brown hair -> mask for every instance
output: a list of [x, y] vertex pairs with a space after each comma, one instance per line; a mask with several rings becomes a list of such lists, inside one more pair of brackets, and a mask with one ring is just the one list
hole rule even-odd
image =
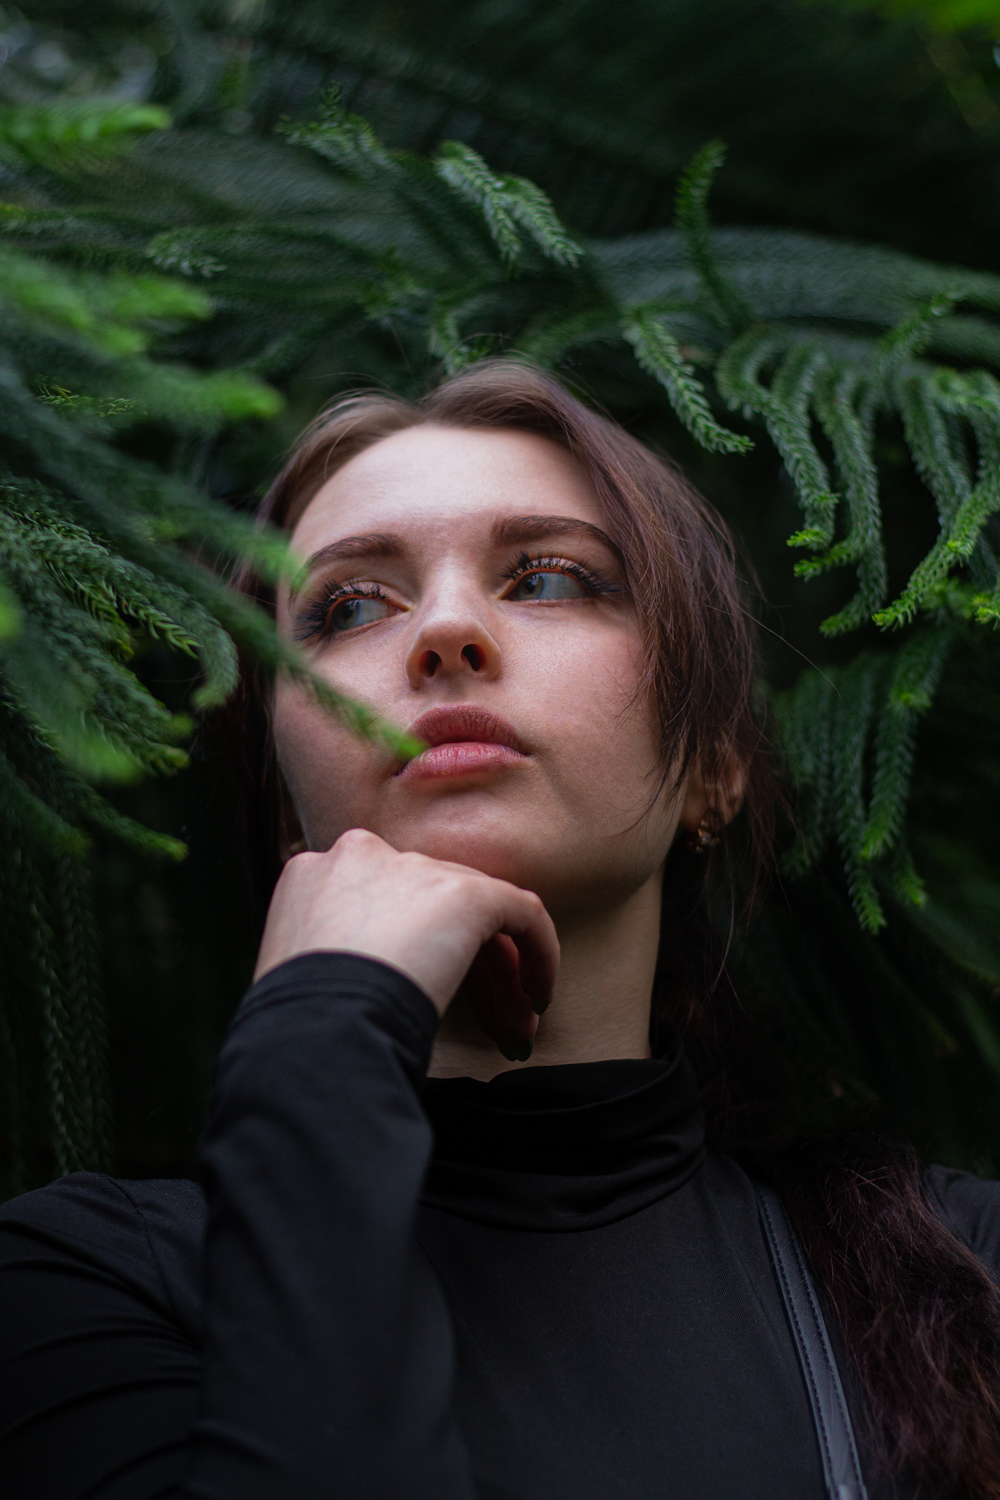
[[840, 1330], [866, 1396], [872, 1455], [917, 1485], [920, 1496], [953, 1496], [968, 1500], [991, 1500], [1000, 1495], [1000, 1298], [996, 1287], [973, 1252], [946, 1228], [928, 1197], [916, 1153], [908, 1146], [869, 1133], [834, 1135], [806, 1143], [775, 1160], [773, 1174], [794, 1219], [813, 1266], [837, 1314]]
[[[696, 758], [707, 787], [724, 788], [734, 763], [745, 775], [744, 805], [737, 826], [722, 842], [744, 850], [743, 887], [754, 886], [773, 837], [774, 793], [767, 742], [754, 702], [757, 641], [729, 534], [721, 520], [672, 465], [569, 393], [554, 377], [518, 360], [488, 360], [470, 367], [415, 402], [376, 392], [342, 398], [307, 428], [259, 507], [259, 519], [290, 530], [325, 480], [361, 451], [395, 432], [421, 424], [466, 428], [512, 429], [540, 434], [567, 449], [587, 473], [603, 507], [643, 632], [648, 690], [659, 728], [664, 774], [681, 774]], [[929, 1205], [913, 1156], [869, 1137], [865, 1146], [831, 1144], [784, 1154], [770, 1163], [833, 1306], [867, 1398], [875, 1449], [895, 1471], [962, 1496], [1000, 1497], [1000, 1304], [994, 1285], [969, 1251], [946, 1229]], [[719, 959], [709, 956], [703, 895], [707, 874], [719, 861], [695, 858], [680, 844], [668, 861], [661, 960], [653, 1018], [653, 1044], [663, 1049], [682, 1031], [704, 1078], [724, 1099], [746, 1045], [745, 1019]], [[280, 792], [269, 739], [263, 686], [249, 670], [234, 715], [248, 795], [251, 855], [268, 891], [276, 876]], [[269, 597], [245, 571], [236, 584], [266, 604]]]
[[419, 425], [518, 429], [542, 435], [564, 446], [587, 472], [602, 506], [609, 533], [617, 547], [642, 630], [647, 688], [654, 702], [664, 764], [679, 778], [696, 755], [707, 786], [723, 786], [731, 759], [745, 769], [744, 820], [753, 827], [762, 848], [767, 846], [770, 797], [763, 784], [762, 735], [752, 704], [756, 642], [753, 624], [744, 606], [731, 540], [722, 522], [672, 465], [656, 456], [611, 420], [589, 409], [546, 373], [522, 362], [496, 359], [479, 362], [416, 401], [367, 392], [342, 399], [310, 423], [259, 507], [259, 518], [290, 531], [323, 483], [354, 456], [393, 433]]

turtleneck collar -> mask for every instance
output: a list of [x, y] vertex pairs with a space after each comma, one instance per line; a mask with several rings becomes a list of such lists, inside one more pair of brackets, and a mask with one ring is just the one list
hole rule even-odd
[[669, 1060], [622, 1060], [530, 1068], [502, 1073], [486, 1084], [469, 1078], [425, 1080], [424, 1102], [435, 1133], [435, 1150], [423, 1196], [426, 1205], [483, 1223], [509, 1228], [556, 1231], [589, 1230], [622, 1219], [676, 1190], [694, 1174], [704, 1158], [704, 1126], [697, 1085], [681, 1051]]

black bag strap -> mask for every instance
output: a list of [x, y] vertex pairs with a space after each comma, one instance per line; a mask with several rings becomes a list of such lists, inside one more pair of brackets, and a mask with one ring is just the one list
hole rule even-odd
[[799, 1358], [817, 1434], [825, 1485], [830, 1500], [867, 1500], [851, 1418], [823, 1315], [799, 1238], [789, 1218], [782, 1199], [771, 1186], [755, 1182], [761, 1220]]

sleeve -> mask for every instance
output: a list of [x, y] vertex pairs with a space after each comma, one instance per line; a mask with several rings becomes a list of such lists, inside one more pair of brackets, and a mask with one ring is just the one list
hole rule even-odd
[[926, 1170], [924, 1179], [927, 1190], [947, 1228], [968, 1246], [983, 1263], [994, 1279], [1000, 1282], [1000, 1182], [982, 1178], [966, 1172], [935, 1165]]
[[[80, 1173], [10, 1202], [0, 1209], [0, 1494], [13, 1500], [139, 1500], [177, 1494], [185, 1477], [200, 1380], [200, 1361], [190, 1305], [180, 1309], [170, 1294], [149, 1241], [145, 1219], [128, 1189], [146, 1190], [147, 1184], [121, 1184], [95, 1174]], [[164, 1182], [153, 1188], [157, 1211], [190, 1242], [197, 1244], [204, 1214], [195, 1184]]]
[[426, 996], [405, 977], [374, 961], [349, 955], [313, 954], [293, 960], [267, 975], [245, 998], [220, 1055], [204, 1152], [208, 1213], [194, 1184], [122, 1183], [82, 1173], [0, 1208], [0, 1494], [15, 1500], [364, 1500], [473, 1500], [467, 1462], [452, 1413], [453, 1332], [443, 1293], [415, 1240], [416, 1208], [432, 1142], [419, 1094], [438, 1017]]
[[203, 1385], [186, 1496], [209, 1500], [472, 1500], [466, 1456], [452, 1415], [453, 1339], [444, 1294], [416, 1242], [417, 1206], [433, 1138], [419, 1098], [438, 1017], [424, 992], [389, 967], [350, 955], [312, 954], [293, 959], [264, 977], [245, 999], [221, 1053], [203, 1158], [209, 1206]]

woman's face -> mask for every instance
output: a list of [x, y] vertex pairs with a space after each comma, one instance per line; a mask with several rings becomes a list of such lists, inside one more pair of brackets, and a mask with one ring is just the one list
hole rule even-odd
[[307, 579], [296, 596], [279, 598], [279, 626], [304, 644], [315, 669], [334, 686], [432, 746], [403, 770], [315, 706], [300, 687], [281, 679], [274, 695], [274, 729], [278, 758], [309, 848], [323, 851], [348, 827], [367, 827], [397, 848], [469, 865], [538, 892], [552, 912], [605, 910], [657, 877], [677, 828], [685, 787], [659, 790], [663, 774], [645, 700], [638, 692], [642, 661], [636, 617], [595, 495], [582, 468], [558, 445], [527, 432], [419, 426], [393, 435], [353, 458], [318, 491], [293, 531], [293, 548], [309, 562]]

